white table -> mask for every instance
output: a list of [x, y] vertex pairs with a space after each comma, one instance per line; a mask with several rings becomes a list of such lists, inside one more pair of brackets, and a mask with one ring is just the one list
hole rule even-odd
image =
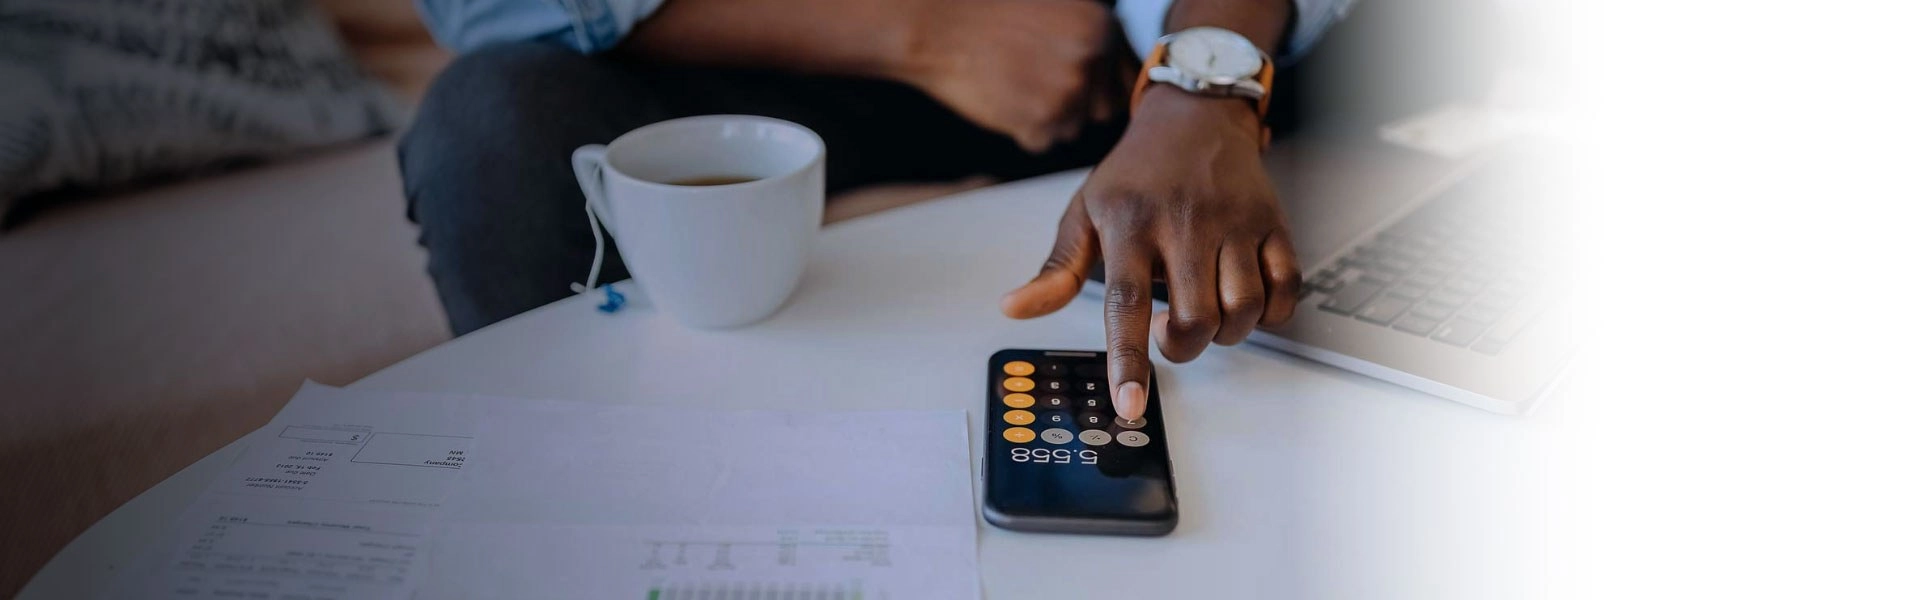
[[[1495, 415], [1281, 354], [1249, 348], [1215, 348], [1188, 365], [1157, 363], [1182, 512], [1180, 528], [1170, 537], [1145, 539], [1012, 533], [980, 525], [980, 553], [985, 592], [991, 598], [1384, 597], [1541, 597], [1550, 566], [1548, 521], [1560, 408], [1552, 399], [1526, 419]], [[1101, 348], [1100, 303], [1083, 298], [1054, 316], [1023, 323], [998, 314], [997, 298], [1032, 275], [1049, 247], [1057, 215], [1086, 173], [1075, 171], [986, 189], [835, 225], [824, 231], [801, 288], [782, 311], [758, 325], [720, 333], [686, 329], [650, 309], [638, 293], [621, 314], [599, 314], [591, 297], [564, 300], [438, 347], [357, 382], [354, 387], [683, 406], [826, 409], [963, 408], [973, 412], [973, 440], [978, 457], [984, 361], [1000, 348]], [[23, 598], [86, 598], [101, 589], [237, 454], [237, 444], [214, 453], [114, 511], [65, 548], [26, 588]]]

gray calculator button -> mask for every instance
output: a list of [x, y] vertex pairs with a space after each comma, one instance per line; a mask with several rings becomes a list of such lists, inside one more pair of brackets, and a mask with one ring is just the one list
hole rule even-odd
[[1126, 429], [1139, 429], [1145, 426], [1147, 422], [1144, 416], [1137, 419], [1114, 418], [1114, 423]]
[[1074, 439], [1074, 435], [1066, 429], [1058, 428], [1045, 429], [1041, 434], [1041, 439], [1049, 443], [1056, 444], [1064, 444]]
[[1101, 446], [1107, 444], [1112, 440], [1112, 436], [1105, 431], [1097, 430], [1085, 430], [1080, 433], [1079, 438], [1083, 443], [1089, 446]]
[[1136, 431], [1123, 431], [1114, 437], [1120, 444], [1130, 447], [1141, 447], [1149, 443], [1149, 437], [1144, 432]]

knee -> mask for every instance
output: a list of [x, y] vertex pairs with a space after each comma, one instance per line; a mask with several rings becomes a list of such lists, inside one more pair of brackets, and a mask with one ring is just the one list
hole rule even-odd
[[490, 46], [458, 57], [434, 79], [401, 143], [402, 166], [410, 172], [417, 166], [427, 168], [436, 163], [504, 158], [502, 154], [530, 142], [544, 113], [553, 110], [555, 89], [542, 90], [541, 86], [552, 85], [556, 75], [579, 69], [578, 63], [592, 59], [559, 47], [541, 43], [511, 43]]

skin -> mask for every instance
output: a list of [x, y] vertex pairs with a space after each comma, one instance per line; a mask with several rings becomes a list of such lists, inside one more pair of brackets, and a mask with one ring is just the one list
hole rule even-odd
[[[1259, 156], [1262, 134], [1256, 109], [1248, 100], [1197, 96], [1162, 84], [1145, 92], [1120, 142], [1091, 173], [1061, 218], [1054, 248], [1036, 278], [1002, 298], [1002, 312], [1013, 318], [1033, 318], [1057, 311], [1071, 301], [1096, 265], [1104, 264], [1110, 383], [1119, 416], [1136, 419], [1144, 413], [1150, 368], [1147, 346], [1151, 336], [1167, 359], [1185, 363], [1213, 344], [1237, 345], [1258, 325], [1280, 324], [1292, 316], [1301, 280], [1286, 222]], [[654, 62], [759, 67], [893, 79], [915, 86], [980, 126], [1006, 135], [1035, 153], [1078, 134], [1081, 123], [1108, 118], [1119, 109], [1121, 87], [1112, 65], [1111, 15], [1103, 5], [1084, 0], [675, 0], [637, 27], [620, 50]], [[1289, 0], [1178, 0], [1167, 18], [1167, 32], [1205, 25], [1234, 30], [1272, 53], [1291, 14]], [[1154, 314], [1150, 290], [1156, 277], [1168, 282], [1170, 310]]]

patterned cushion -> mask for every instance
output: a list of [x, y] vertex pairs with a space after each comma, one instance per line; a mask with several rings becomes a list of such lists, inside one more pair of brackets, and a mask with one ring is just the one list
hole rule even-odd
[[380, 87], [363, 76], [321, 13], [305, 0], [8, 0], [0, 3], [0, 215], [16, 220], [21, 198], [56, 190], [94, 190], [166, 176], [195, 174], [249, 160], [368, 137], [398, 128], [404, 112]]

